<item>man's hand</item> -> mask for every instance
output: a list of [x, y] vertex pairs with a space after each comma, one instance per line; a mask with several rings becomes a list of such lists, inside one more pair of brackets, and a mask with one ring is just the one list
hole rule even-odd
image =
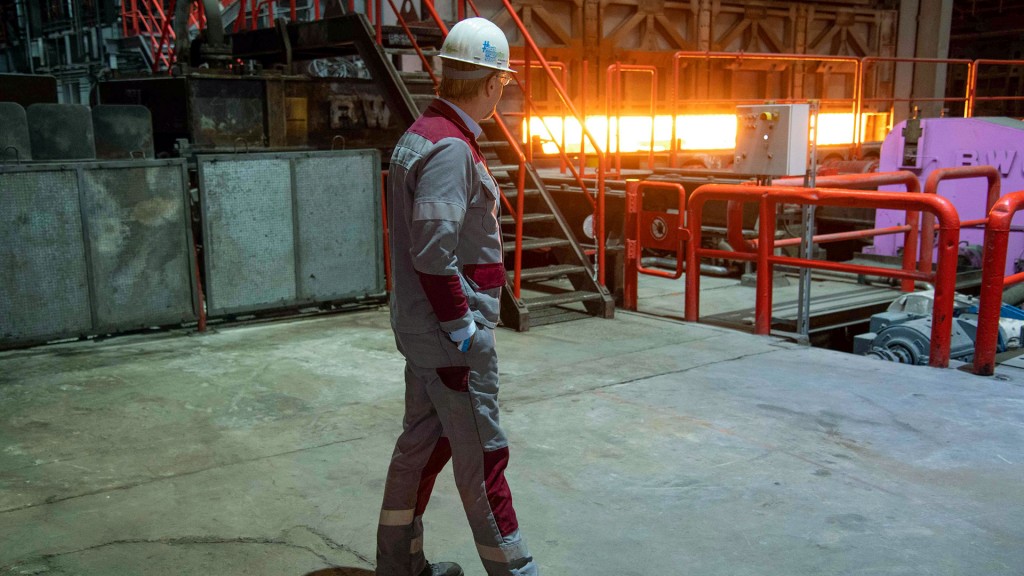
[[475, 322], [473, 322], [466, 327], [447, 334], [452, 341], [453, 341], [461, 352], [466, 352], [471, 349], [477, 330]]

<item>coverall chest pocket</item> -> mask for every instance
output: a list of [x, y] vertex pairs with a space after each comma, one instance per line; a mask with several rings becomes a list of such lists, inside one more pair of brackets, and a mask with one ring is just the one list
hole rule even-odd
[[494, 180], [484, 167], [478, 164], [477, 171], [481, 186], [480, 192], [473, 200], [471, 208], [475, 215], [479, 214], [484, 231], [489, 234], [495, 233], [498, 228], [498, 208], [499, 190]]

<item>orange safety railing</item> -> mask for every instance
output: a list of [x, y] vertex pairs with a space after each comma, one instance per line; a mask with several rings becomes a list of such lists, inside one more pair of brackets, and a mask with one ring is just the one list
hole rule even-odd
[[[948, 168], [940, 168], [932, 171], [927, 178], [924, 191], [927, 194], [938, 194], [938, 187], [940, 182], [949, 180], [979, 178], [986, 178], [988, 186], [985, 201], [985, 214], [989, 213], [1001, 195], [1001, 182], [999, 170], [992, 166], [983, 166], [968, 166]], [[930, 271], [932, 267], [934, 247], [934, 217], [930, 214], [925, 214], [922, 220], [922, 228], [921, 253], [919, 261], [919, 270], [924, 271]], [[987, 216], [979, 219], [965, 220], [961, 222], [961, 228], [985, 225], [988, 221]]]
[[[626, 250], [623, 289], [623, 308], [636, 311], [638, 303], [638, 290], [639, 274], [643, 274], [673, 279], [682, 277], [684, 270], [685, 244], [690, 239], [690, 232], [686, 226], [686, 192], [681, 184], [668, 182], [629, 180], [626, 186]], [[643, 211], [643, 193], [644, 189], [659, 189], [673, 191], [677, 194], [677, 212]], [[642, 264], [642, 253], [645, 248], [659, 249], [676, 252], [676, 266], [674, 272], [645, 268]]]
[[[947, 199], [933, 195], [809, 188], [708, 184], [700, 187], [690, 196], [687, 218], [691, 238], [687, 244], [686, 268], [691, 271], [699, 270], [700, 259], [706, 257], [757, 262], [757, 279], [755, 313], [755, 334], [770, 334], [772, 309], [772, 278], [774, 265], [780, 264], [795, 267], [867, 274], [913, 281], [920, 280], [934, 282], [935, 289], [929, 365], [939, 367], [948, 367], [951, 339], [953, 303], [960, 221], [953, 204]], [[938, 217], [940, 238], [938, 270], [932, 273], [823, 261], [776, 255], [774, 246], [777, 206], [782, 203], [805, 205], [823, 205], [933, 212]], [[701, 248], [702, 218], [703, 205], [710, 200], [749, 202], [758, 202], [760, 216], [757, 254]], [[685, 306], [685, 320], [695, 322], [699, 319], [700, 273], [688, 273], [686, 277]]]
[[[920, 232], [919, 223], [921, 215], [917, 212], [908, 212], [904, 225], [813, 236], [814, 242], [823, 243], [870, 238], [890, 234], [904, 233], [903, 270], [912, 271], [916, 268]], [[837, 175], [816, 177], [816, 187], [852, 190], [875, 190], [882, 185], [903, 185], [907, 193], [921, 193], [920, 183], [916, 175], [908, 171]], [[742, 235], [742, 205], [736, 202], [730, 201], [728, 211], [728, 239], [733, 248], [751, 252], [755, 251], [757, 242], [745, 242]], [[774, 244], [776, 248], [800, 244], [800, 238], [778, 240]], [[774, 184], [796, 186], [800, 185], [800, 180], [792, 178], [775, 179]], [[904, 279], [901, 283], [901, 289], [906, 292], [914, 291], [914, 280]]]
[[381, 197], [382, 221], [383, 235], [382, 233], [385, 279], [385, 288], [388, 293], [391, 293], [392, 283], [390, 248], [390, 235], [388, 218], [387, 195], [388, 170], [381, 170]]
[[627, 73], [636, 73], [651, 74], [651, 91], [649, 109], [651, 120], [650, 138], [648, 156], [648, 165], [650, 169], [654, 169], [655, 128], [656, 120], [658, 88], [657, 76], [659, 72], [655, 66], [621, 64], [617, 62], [607, 67], [605, 97], [605, 114], [610, 126], [606, 132], [606, 152], [611, 152], [611, 118], [615, 117], [615, 143], [614, 152], [616, 177], [620, 179], [622, 174], [621, 159], [621, 130], [622, 102], [624, 102], [623, 85], [623, 76]]
[[164, 46], [173, 45], [174, 34], [170, 19], [164, 11], [162, 3], [156, 0], [126, 0], [121, 4], [122, 30], [125, 37], [144, 36], [149, 47], [153, 60], [152, 69], [156, 73], [161, 67], [168, 70], [173, 63], [173, 55], [164, 51]]
[[[501, 1], [516, 26], [525, 44], [524, 50], [531, 58], [536, 57], [538, 62], [542, 65], [549, 80], [559, 97], [568, 109], [571, 115], [577, 119], [581, 126], [584, 134], [594, 148], [598, 161], [596, 189], [596, 199], [591, 197], [580, 173], [570, 167], [574, 177], [595, 211], [594, 218], [595, 225], [594, 230], [597, 246], [597, 282], [604, 286], [606, 273], [605, 204], [605, 173], [607, 168], [605, 152], [601, 151], [595, 138], [586, 127], [585, 118], [579, 113], [564, 87], [559, 82], [552, 68], [535, 42], [509, 0]], [[432, 5], [432, 0], [425, 0], [425, 5]], [[565, 155], [564, 148], [559, 154]], [[532, 105], [528, 97], [527, 103]]]
[[894, 96], [865, 98], [865, 86], [870, 68], [879, 63], [909, 63], [915, 66], [923, 64], [940, 65], [966, 65], [969, 79], [974, 76], [974, 62], [966, 59], [911, 58], [893, 57], [866, 57], [861, 59], [857, 83], [859, 95], [858, 104], [858, 111], [862, 112], [867, 103], [889, 103], [890, 131], [892, 127], [891, 123], [897, 102], [917, 103], [940, 102], [938, 103], [959, 102], [964, 102], [964, 117], [970, 117], [970, 80], [963, 96], [947, 97], [899, 97]]
[[984, 237], [982, 277], [973, 363], [974, 374], [989, 376], [994, 374], [995, 360], [999, 335], [999, 321], [1004, 288], [1024, 281], [1024, 273], [1019, 273], [1006, 277], [1005, 272], [1009, 235], [1014, 215], [1024, 207], [1024, 191], [1017, 191], [1004, 196], [997, 201], [988, 214]]
[[978, 80], [981, 75], [980, 72], [982, 66], [1024, 66], [1024, 60], [1006, 60], [978, 59], [973, 62], [973, 66], [969, 72], [968, 85], [968, 112], [967, 116], [973, 117], [977, 102], [980, 101], [1024, 101], [1024, 95], [978, 96], [977, 91]]

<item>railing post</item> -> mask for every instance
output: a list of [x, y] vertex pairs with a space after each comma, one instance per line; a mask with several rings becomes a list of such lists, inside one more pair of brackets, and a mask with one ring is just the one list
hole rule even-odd
[[974, 373], [978, 375], [989, 376], [994, 374], [995, 360], [999, 331], [999, 321], [1005, 284], [1004, 278], [1010, 228], [1013, 216], [1024, 200], [1024, 192], [1016, 192], [1003, 197], [989, 213], [984, 235], [984, 250], [978, 319], [973, 366]]
[[638, 306], [638, 291], [640, 255], [639, 238], [639, 213], [640, 209], [639, 188], [639, 182], [635, 180], [628, 180], [626, 184], [626, 214], [625, 229], [626, 247], [623, 289], [623, 309], [636, 311]]
[[766, 335], [770, 334], [772, 313], [773, 264], [770, 257], [774, 251], [775, 224], [775, 204], [767, 193], [762, 195], [760, 203], [759, 238], [757, 261], [757, 268], [755, 306], [755, 334]]
[[385, 278], [385, 287], [387, 292], [390, 293], [392, 288], [390, 253], [390, 238], [387, 203], [387, 187], [389, 170], [381, 170], [381, 203], [382, 217], [383, 239], [383, 247]]
[[599, 171], [597, 178], [597, 193], [598, 197], [595, 218], [595, 229], [597, 232], [597, 246], [598, 250], [597, 265], [598, 282], [601, 286], [605, 286], [606, 270], [606, 248], [605, 203], [605, 170], [607, 169], [606, 160], [600, 156]]
[[955, 292], [959, 234], [959, 220], [951, 204], [947, 204], [947, 211], [945, 215], [940, 214], [939, 255], [934, 285], [935, 289], [929, 365], [943, 368], [948, 367], [950, 354], [953, 308]]
[[700, 263], [698, 255], [698, 249], [701, 244], [703, 198], [697, 195], [695, 191], [687, 208], [686, 222], [690, 231], [689, 241], [686, 245], [685, 304], [684, 319], [689, 322], [698, 322], [699, 317]]

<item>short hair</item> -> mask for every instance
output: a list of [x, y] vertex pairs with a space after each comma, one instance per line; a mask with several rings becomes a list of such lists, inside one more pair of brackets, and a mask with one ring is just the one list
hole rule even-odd
[[[457, 101], [469, 99], [477, 96], [482, 90], [486, 83], [498, 70], [479, 78], [471, 79], [458, 79], [445, 77], [442, 72], [442, 77], [436, 92], [438, 96], [447, 100]], [[475, 71], [484, 67], [457, 60], [443, 59], [443, 68], [458, 71]]]

